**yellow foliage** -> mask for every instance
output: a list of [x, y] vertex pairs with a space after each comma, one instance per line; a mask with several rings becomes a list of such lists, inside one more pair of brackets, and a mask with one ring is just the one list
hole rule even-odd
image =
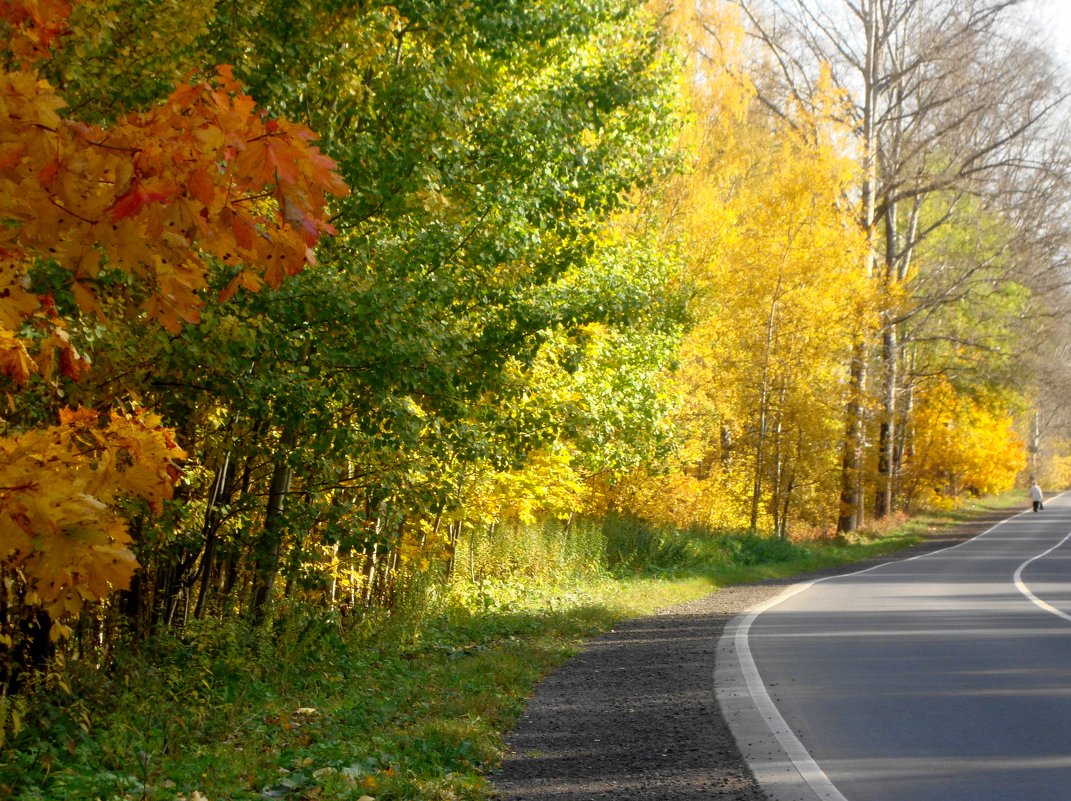
[[684, 470], [676, 470], [664, 475], [656, 475], [639, 470], [617, 483], [613, 492], [613, 504], [653, 523], [667, 526], [697, 524], [716, 529], [740, 528], [747, 519], [747, 477], [738, 471], [729, 468], [712, 471], [701, 478]]
[[441, 528], [437, 533], [429, 520], [422, 520], [416, 529], [405, 529], [397, 546], [399, 559], [403, 564], [417, 567], [422, 571], [427, 570], [433, 562], [445, 560], [449, 556], [451, 548], [448, 535]]
[[[136, 565], [125, 523], [110, 504], [119, 496], [142, 498], [156, 511], [169, 496], [177, 470], [173, 461], [186, 457], [154, 414], [113, 415], [107, 427], [98, 427], [96, 412], [83, 409], [62, 411], [60, 425], [0, 439], [0, 562], [19, 574], [27, 587], [26, 603], [43, 607], [54, 621], [78, 613], [85, 601], [102, 599], [114, 589], [127, 587]], [[65, 631], [61, 626], [52, 631], [57, 637]]]
[[1071, 440], [1064, 440], [1056, 443], [1050, 448], [1051, 454], [1043, 460], [1038, 470], [1037, 479], [1044, 490], [1058, 490], [1071, 487]]
[[1014, 428], [1012, 417], [1001, 408], [997, 398], [976, 398], [960, 393], [944, 378], [936, 380], [921, 391], [914, 420], [911, 453], [905, 461], [904, 476], [905, 493], [909, 501], [931, 506], [946, 505], [965, 493], [989, 494], [1009, 490], [1026, 463], [1024, 446]]
[[572, 467], [571, 457], [567, 451], [543, 449], [531, 452], [523, 468], [509, 471], [495, 471], [489, 467], [475, 476], [469, 486], [463, 505], [467, 520], [487, 524], [500, 520], [516, 521], [526, 525], [534, 523], [540, 516], [546, 514], [563, 517], [581, 507], [589, 491], [583, 480]]
[[769, 528], [790, 495], [794, 512], [815, 525], [830, 519], [838, 472], [836, 444], [842, 438], [847, 369], [853, 340], [862, 317], [872, 316], [875, 294], [864, 272], [867, 243], [852, 196], [858, 177], [853, 134], [839, 122], [846, 98], [825, 72], [807, 106], [794, 109], [791, 121], [770, 117], [754, 102], [755, 90], [742, 70], [744, 40], [737, 7], [710, 2], [679, 8], [672, 19], [691, 41], [691, 62], [684, 91], [693, 110], [693, 123], [683, 142], [695, 168], [667, 189], [665, 209], [667, 237], [688, 260], [695, 325], [682, 347], [678, 389], [685, 402], [678, 422], [682, 437], [679, 466], [668, 477], [634, 476], [632, 483], [652, 483], [649, 493], [621, 487], [649, 516], [666, 523], [748, 526], [754, 512], [756, 526]]

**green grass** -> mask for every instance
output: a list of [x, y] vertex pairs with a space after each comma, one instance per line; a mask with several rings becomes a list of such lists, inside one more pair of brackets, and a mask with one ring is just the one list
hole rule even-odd
[[[448, 801], [489, 798], [485, 774], [502, 759], [503, 733], [511, 726], [539, 678], [569, 656], [584, 639], [607, 630], [617, 621], [704, 596], [727, 585], [795, 574], [874, 557], [911, 545], [929, 531], [965, 522], [985, 510], [1022, 502], [1011, 496], [963, 510], [914, 519], [888, 532], [864, 534], [856, 538], [799, 544], [748, 535], [655, 530], [633, 521], [617, 520], [572, 534], [587, 567], [564, 572], [567, 582], [498, 576], [459, 584], [407, 606], [407, 612], [357, 627], [291, 610], [273, 636], [254, 636], [240, 625], [192, 627], [176, 635], [160, 636], [140, 652], [120, 654], [108, 673], [72, 665], [65, 671], [73, 696], [50, 682], [31, 701], [24, 730], [0, 755], [0, 798], [139, 801], [249, 799], [353, 799]], [[602, 541], [607, 564], [598, 569], [591, 561], [594, 541]]]

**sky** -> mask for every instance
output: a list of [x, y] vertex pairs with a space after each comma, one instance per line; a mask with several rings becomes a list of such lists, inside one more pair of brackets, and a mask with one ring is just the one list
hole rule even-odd
[[1044, 30], [1049, 32], [1054, 55], [1071, 67], [1071, 0], [1038, 0], [1038, 7], [1035, 12]]

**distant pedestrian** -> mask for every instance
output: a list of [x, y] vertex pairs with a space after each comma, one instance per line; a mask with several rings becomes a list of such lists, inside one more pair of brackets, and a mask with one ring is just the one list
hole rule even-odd
[[1036, 480], [1034, 480], [1030, 488], [1030, 494], [1033, 506], [1033, 510], [1035, 513], [1043, 509], [1043, 494]]

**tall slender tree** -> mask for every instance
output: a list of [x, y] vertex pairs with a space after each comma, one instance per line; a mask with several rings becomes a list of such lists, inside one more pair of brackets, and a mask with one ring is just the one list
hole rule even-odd
[[[884, 296], [878, 342], [878, 403], [876, 515], [885, 515], [894, 503], [897, 427], [900, 412], [904, 298], [910, 295], [913, 270], [927, 268], [915, 262], [919, 245], [949, 222], [959, 200], [973, 196], [988, 205], [1011, 184], [1033, 183], [1031, 173], [1052, 168], [1037, 159], [1067, 96], [1053, 60], [1030, 43], [1016, 23], [1015, 12], [1026, 4], [1020, 0], [841, 0], [827, 4], [808, 0], [740, 0], [756, 36], [770, 54], [765, 82], [760, 82], [760, 96], [772, 109], [783, 110], [785, 97], [801, 98], [823, 64], [828, 64], [837, 82], [856, 97], [851, 119], [861, 136], [864, 167], [860, 190], [864, 202], [861, 222], [870, 237], [871, 251], [863, 270], [872, 270]], [[847, 530], [858, 524], [863, 508], [859, 476], [860, 408], [853, 400], [848, 406], [840, 529]], [[861, 397], [866, 373], [867, 347], [860, 343], [850, 370]], [[926, 206], [940, 196], [949, 213], [924, 219]]]

